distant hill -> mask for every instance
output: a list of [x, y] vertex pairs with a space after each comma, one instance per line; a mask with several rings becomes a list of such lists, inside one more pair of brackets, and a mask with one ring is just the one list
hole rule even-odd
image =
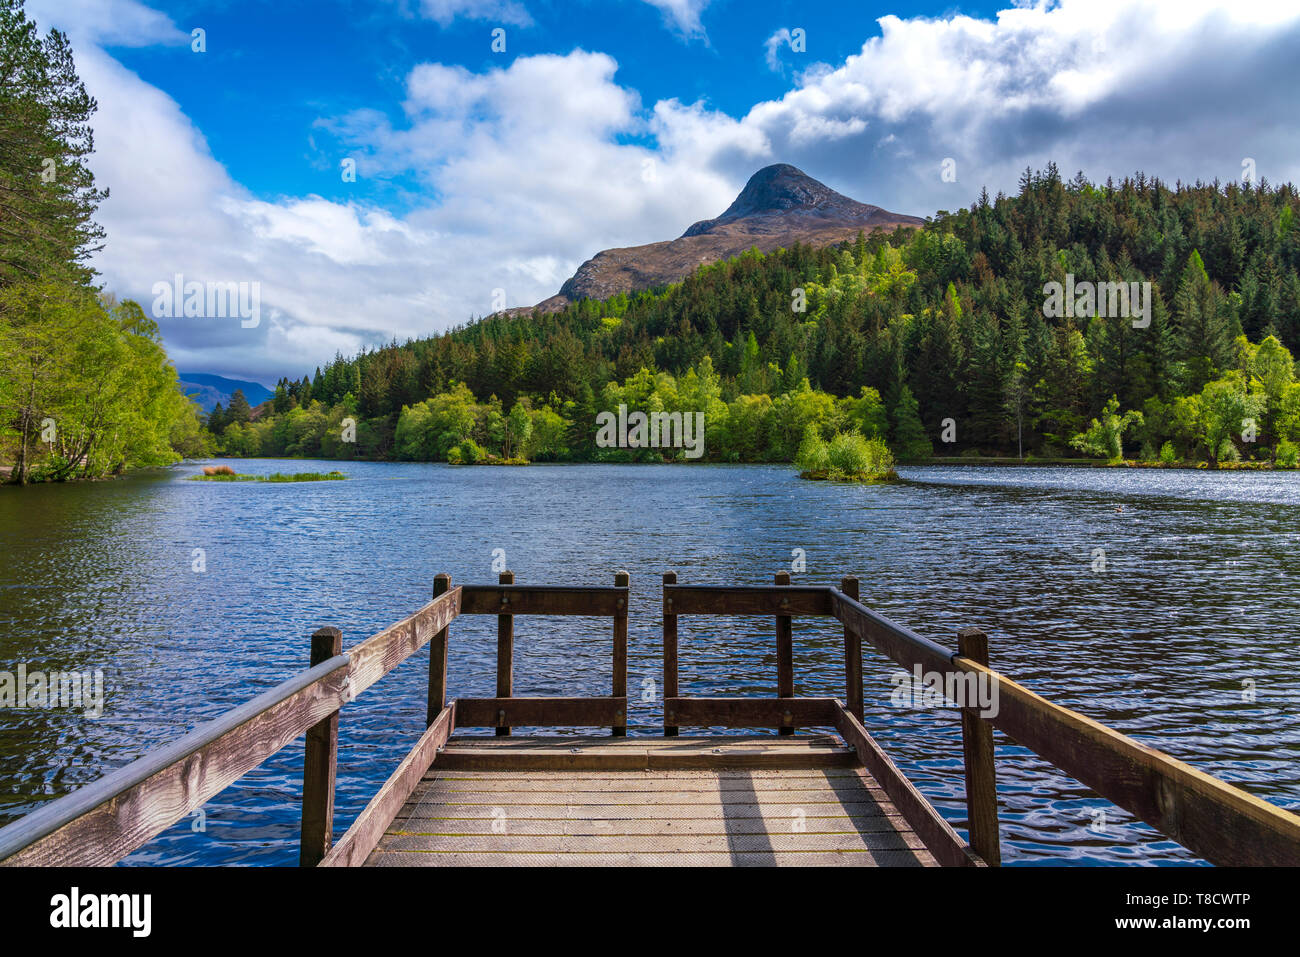
[[[919, 227], [925, 223], [918, 217], [895, 213], [845, 197], [792, 166], [780, 163], [757, 171], [728, 209], [720, 217], [695, 223], [676, 239], [632, 247], [603, 250], [587, 261], [563, 285], [559, 293], [535, 307], [545, 312], [559, 312], [571, 303], [584, 299], [604, 300], [612, 296], [681, 281], [702, 265], [730, 258], [755, 247], [764, 253], [796, 243], [823, 247], [854, 238], [859, 233], [893, 229], [901, 225]], [[504, 312], [511, 315], [529, 314], [533, 309], [517, 307]]]
[[273, 396], [273, 391], [257, 382], [231, 379], [212, 374], [179, 372], [179, 384], [183, 392], [194, 396], [204, 412], [210, 412], [218, 403], [228, 407], [232, 394], [237, 390], [242, 390], [250, 405], [255, 407]]

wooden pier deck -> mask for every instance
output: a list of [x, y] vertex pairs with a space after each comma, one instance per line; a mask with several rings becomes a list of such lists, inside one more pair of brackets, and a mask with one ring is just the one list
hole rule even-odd
[[[495, 585], [452, 586], [448, 575], [436, 575], [431, 603], [344, 652], [340, 630], [325, 626], [312, 635], [310, 668], [188, 734], [0, 829], [0, 865], [105, 865], [121, 860], [305, 733], [299, 863], [305, 866], [461, 865], [761, 865], [996, 866], [1001, 860], [994, 730], [1213, 864], [1300, 865], [1300, 817], [1071, 710], [1058, 706], [989, 667], [988, 640], [978, 628], [958, 631], [955, 651], [889, 620], [859, 602], [858, 579], [845, 577], [839, 586], [794, 586], [782, 571], [771, 586], [680, 586], [671, 571], [662, 582], [662, 679], [641, 706], [663, 724], [652, 737], [646, 719], [630, 721], [627, 687], [629, 577], [619, 571], [612, 587], [522, 586], [506, 571]], [[959, 834], [892, 761], [864, 726], [863, 655], [866, 648], [944, 689], [950, 711], [960, 719], [966, 838]], [[343, 707], [426, 646], [428, 650], [426, 731], [337, 842], [333, 817], [339, 722]], [[572, 698], [515, 696], [513, 626], [517, 615], [606, 617], [612, 624], [610, 695]], [[775, 694], [770, 697], [682, 697], [679, 688], [678, 621], [696, 616], [765, 617], [774, 624]], [[796, 696], [793, 618], [830, 617], [843, 626], [844, 698]], [[496, 696], [450, 698], [446, 663], [452, 623], [467, 614], [496, 617]], [[604, 729], [603, 735], [555, 734], [554, 729]], [[681, 734], [682, 729], [723, 729], [706, 737]]]
[[806, 866], [936, 866], [936, 860], [881, 787], [836, 736], [775, 736], [452, 738], [411, 794], [365, 861], [366, 866]]

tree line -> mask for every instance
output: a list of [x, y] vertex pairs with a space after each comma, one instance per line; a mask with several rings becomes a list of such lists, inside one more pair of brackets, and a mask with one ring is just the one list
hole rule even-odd
[[158, 327], [135, 302], [117, 300], [96, 286], [90, 257], [104, 245], [104, 234], [93, 218], [107, 191], [98, 188], [86, 163], [94, 148], [90, 122], [97, 106], [76, 74], [71, 48], [65, 35], [53, 30], [43, 38], [25, 14], [21, 0], [0, 0], [0, 476], [16, 483], [109, 475], [139, 467], [162, 465], [211, 450], [213, 440], [200, 423], [197, 407], [178, 391], [177, 376], [162, 347]]
[[[467, 461], [517, 458], [594, 461], [659, 460], [681, 457], [672, 449], [605, 449], [596, 445], [595, 415], [623, 403], [636, 409], [706, 413], [706, 459], [747, 462], [792, 460], [810, 425], [826, 440], [846, 431], [885, 439], [901, 459], [921, 459], [933, 454], [1225, 461], [1241, 459], [1292, 465], [1300, 435], [1300, 394], [1292, 355], [1300, 345], [1300, 241], [1294, 187], [1243, 183], [1168, 184], [1144, 174], [1094, 185], [1080, 173], [1066, 182], [1053, 164], [1043, 171], [1025, 170], [1016, 195], [981, 196], [969, 209], [936, 214], [927, 224], [820, 249], [799, 245], [702, 267], [679, 284], [601, 301], [583, 300], [559, 312], [481, 318], [440, 335], [342, 356], [296, 381], [281, 379], [267, 408], [215, 410], [208, 422], [228, 453]], [[1058, 315], [1047, 307], [1047, 284], [1075, 282], [1147, 284], [1142, 321], [1110, 315]]]

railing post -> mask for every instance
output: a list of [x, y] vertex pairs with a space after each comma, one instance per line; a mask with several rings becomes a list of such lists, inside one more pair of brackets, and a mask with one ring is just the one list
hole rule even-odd
[[[332, 844], [334, 798], [337, 758], [338, 714], [337, 710], [307, 730], [303, 777], [303, 800], [300, 830], [300, 867], [314, 867], [326, 856]], [[311, 637], [310, 664], [314, 667], [342, 653], [342, 635], [339, 629], [329, 626], [318, 629]]]
[[[678, 697], [678, 643], [677, 616], [673, 610], [672, 601], [665, 594], [663, 602], [663, 690], [665, 709], [664, 736], [678, 736], [678, 727], [668, 724], [667, 713], [667, 699]], [[671, 571], [663, 574], [663, 586], [675, 585], [677, 581], [677, 574]]]
[[[617, 698], [627, 698], [627, 639], [629, 595], [619, 599], [619, 609], [613, 619], [613, 696]], [[615, 587], [629, 588], [630, 577], [627, 571], [618, 571], [615, 575]], [[612, 730], [613, 736], [625, 736], [627, 727], [627, 714], [625, 705], [621, 723], [615, 725]]]
[[[792, 618], [788, 615], [777, 615], [775, 619], [776, 623], [777, 687], [778, 698], [792, 698], [794, 694], [792, 628]], [[774, 582], [777, 586], [788, 586], [790, 582], [790, 574], [787, 570], [775, 573]], [[783, 726], [779, 730], [779, 735], [793, 735], [795, 731], [794, 726]], [[782, 608], [788, 606], [788, 599], [781, 599]]]
[[[862, 659], [861, 638], [856, 632], [846, 627], [844, 631], [846, 691], [846, 707], [860, 722], [864, 722]], [[846, 576], [841, 580], [840, 592], [855, 601], [859, 599], [859, 579], [855, 576]]]
[[[971, 847], [991, 866], [1000, 866], [1000, 844], [993, 733], [991, 724], [979, 716], [977, 707], [964, 707], [962, 711], [962, 728], [968, 825]], [[958, 654], [987, 667], [989, 663], [987, 635], [977, 628], [963, 628], [958, 633]]]
[[[446, 674], [448, 643], [448, 628], [444, 628], [435, 634], [430, 643], [428, 698], [426, 718], [426, 727], [430, 727], [446, 705]], [[435, 575], [432, 592], [434, 600], [451, 589], [451, 577], [444, 573]]]
[[[513, 679], [513, 614], [498, 614], [497, 672], [496, 695], [499, 699], [512, 697]], [[499, 585], [514, 585], [514, 575], [510, 570], [499, 573]], [[496, 736], [510, 736], [511, 728], [504, 726], [498, 726], [495, 730]], [[503, 607], [508, 607], [508, 597], [503, 597]]]

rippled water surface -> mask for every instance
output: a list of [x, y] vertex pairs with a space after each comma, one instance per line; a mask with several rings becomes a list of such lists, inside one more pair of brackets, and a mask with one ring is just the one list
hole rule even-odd
[[[979, 467], [909, 467], [899, 485], [868, 487], [799, 481], [789, 468], [752, 466], [532, 466], [523, 469], [348, 463], [346, 482], [287, 485], [188, 482], [193, 466], [105, 483], [0, 490], [0, 670], [104, 670], [107, 704], [98, 719], [73, 711], [0, 709], [0, 824], [98, 777], [283, 680], [306, 664], [310, 633], [321, 624], [337, 625], [349, 646], [426, 602], [435, 572], [448, 571], [456, 582], [493, 582], [492, 551], [501, 547], [520, 584], [612, 584], [615, 570], [627, 569], [632, 579], [629, 668], [632, 733], [653, 733], [662, 724], [658, 704], [639, 701], [646, 679], [661, 680], [659, 580], [671, 568], [683, 583], [766, 583], [803, 548], [808, 566], [795, 583], [830, 583], [857, 573], [865, 604], [950, 646], [962, 625], [988, 630], [994, 666], [1039, 692], [1291, 809], [1300, 807], [1300, 679], [1295, 664], [1300, 603], [1300, 474]], [[998, 737], [1004, 856], [1009, 863], [1194, 863], [1196, 859], [1030, 754]], [[129, 858], [128, 863], [296, 864], [302, 739]], [[341, 834], [423, 730], [427, 654], [419, 654], [343, 710], [336, 831]], [[959, 723], [954, 713], [890, 707], [892, 664], [868, 654], [866, 722], [900, 765], [957, 826], [963, 818]], [[582, 619], [519, 619], [516, 624], [516, 694], [609, 694], [609, 623]], [[763, 619], [682, 619], [682, 694], [774, 694], [773, 625]], [[830, 623], [795, 621], [797, 694], [842, 696], [842, 637]], [[469, 616], [452, 626], [450, 695], [492, 694], [496, 622]], [[338, 464], [260, 460], [233, 464], [249, 474], [332, 468]]]

